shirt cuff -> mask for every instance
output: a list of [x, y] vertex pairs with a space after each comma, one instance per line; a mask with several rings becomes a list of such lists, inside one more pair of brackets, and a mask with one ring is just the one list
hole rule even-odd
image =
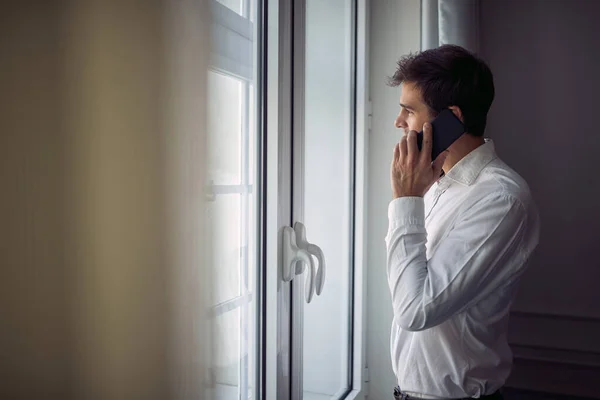
[[424, 199], [421, 197], [401, 197], [391, 201], [388, 207], [388, 216], [390, 227], [395, 226], [408, 224], [409, 225], [419, 225], [423, 226], [425, 223], [425, 212]]

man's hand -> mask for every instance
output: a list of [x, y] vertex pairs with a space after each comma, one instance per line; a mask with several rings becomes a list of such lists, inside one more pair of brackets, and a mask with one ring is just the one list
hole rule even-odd
[[417, 133], [411, 130], [408, 135], [404, 135], [398, 144], [395, 145], [393, 159], [391, 165], [391, 183], [393, 198], [413, 196], [423, 197], [427, 191], [439, 178], [441, 174], [442, 168], [448, 153], [447, 151], [440, 154], [433, 163], [431, 159], [432, 145], [432, 129], [430, 124], [426, 123], [423, 128], [423, 136], [422, 151], [418, 151], [417, 140]]

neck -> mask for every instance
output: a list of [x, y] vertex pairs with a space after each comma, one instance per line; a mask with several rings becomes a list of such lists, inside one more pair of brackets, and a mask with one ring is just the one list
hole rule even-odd
[[474, 136], [466, 133], [454, 142], [449, 148], [449, 153], [446, 159], [443, 167], [444, 173], [448, 173], [452, 167], [453, 167], [463, 158], [477, 148], [485, 143], [484, 137]]

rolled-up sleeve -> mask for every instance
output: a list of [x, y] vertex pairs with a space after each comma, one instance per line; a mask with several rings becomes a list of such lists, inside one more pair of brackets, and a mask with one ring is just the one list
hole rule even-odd
[[487, 195], [470, 208], [461, 212], [446, 236], [441, 239], [434, 252], [427, 258], [427, 233], [425, 227], [424, 202], [421, 197], [406, 197], [393, 200], [389, 205], [388, 212], [389, 226], [386, 238], [387, 252], [387, 274], [394, 314], [398, 323], [402, 329], [413, 331], [423, 330], [438, 325], [491, 293], [498, 288], [501, 278], [519, 272], [502, 270], [507, 257], [519, 257], [521, 240], [527, 229], [528, 217], [526, 209], [519, 200], [508, 194], [500, 192]]

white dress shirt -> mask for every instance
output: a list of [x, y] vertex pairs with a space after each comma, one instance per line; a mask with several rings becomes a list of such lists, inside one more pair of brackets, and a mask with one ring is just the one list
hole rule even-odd
[[495, 392], [504, 384], [512, 366], [512, 353], [507, 342], [507, 325], [510, 307], [519, 280], [539, 239], [539, 217], [526, 182], [496, 156], [493, 142], [487, 141], [460, 161], [423, 196], [393, 199], [388, 208], [389, 228], [386, 238], [388, 281], [391, 293], [394, 316], [391, 335], [391, 347], [393, 368], [401, 390], [427, 398], [453, 398], [478, 397]]

